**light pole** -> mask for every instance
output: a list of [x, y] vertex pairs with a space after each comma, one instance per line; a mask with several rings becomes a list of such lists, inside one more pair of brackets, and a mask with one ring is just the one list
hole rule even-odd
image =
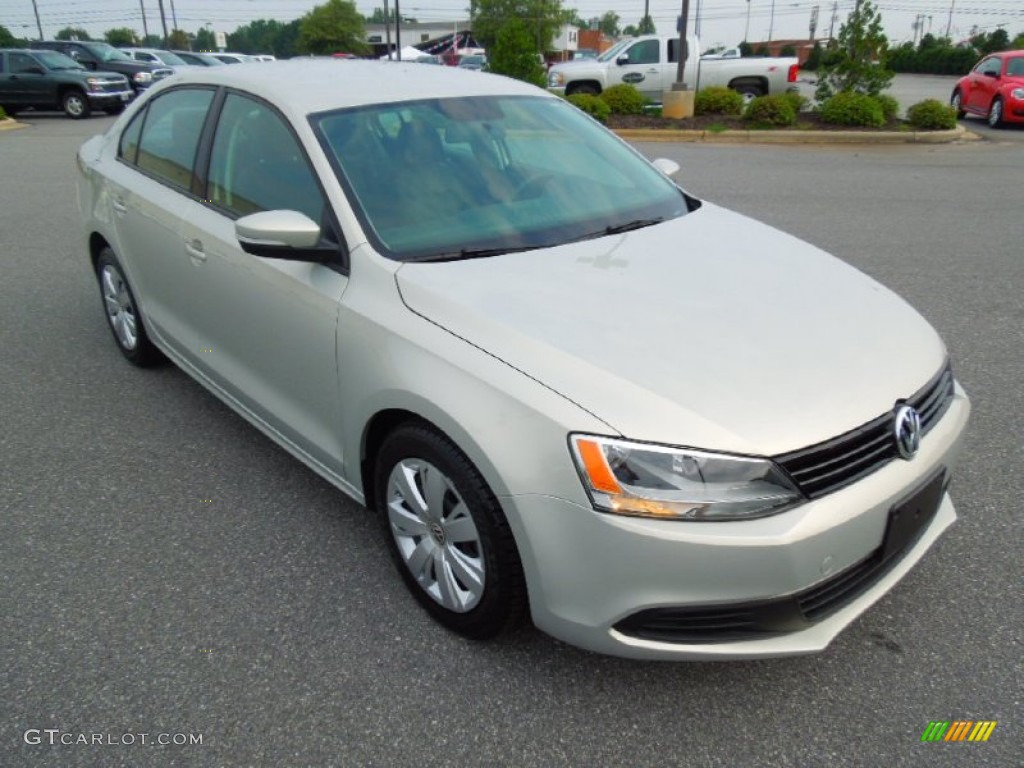
[[775, 9], [775, 0], [772, 0], [771, 6], [770, 19], [770, 24], [768, 38], [769, 43], [772, 41], [773, 37], [774, 13]]
[[141, 16], [142, 16], [142, 21], [144, 32], [144, 45], [146, 40], [149, 36], [148, 27], [145, 9], [144, 5], [143, 0], [139, 0]]
[[750, 20], [751, 0], [747, 0], [747, 6], [746, 23], [744, 37], [744, 42], [749, 42], [749, 28]]

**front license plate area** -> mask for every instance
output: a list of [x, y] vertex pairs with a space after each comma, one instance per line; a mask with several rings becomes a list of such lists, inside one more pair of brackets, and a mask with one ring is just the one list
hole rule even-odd
[[901, 553], [917, 539], [936, 514], [942, 497], [945, 477], [945, 471], [941, 471], [910, 497], [890, 510], [882, 550], [883, 562]]

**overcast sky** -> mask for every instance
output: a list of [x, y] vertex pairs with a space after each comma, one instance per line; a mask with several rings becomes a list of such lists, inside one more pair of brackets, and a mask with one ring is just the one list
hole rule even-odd
[[[749, 40], [753, 42], [770, 39], [808, 38], [812, 9], [819, 8], [817, 37], [828, 35], [836, 0], [739, 0], [690, 0], [692, 26], [699, 22], [703, 48], [717, 43], [736, 44], [744, 39], [749, 10]], [[1024, 31], [1024, 0], [877, 0], [890, 42], [913, 38], [913, 22], [919, 14], [923, 16], [924, 31], [944, 36], [953, 8], [951, 34], [957, 40], [966, 37], [974, 26], [989, 32], [1003, 25], [1012, 37]], [[47, 39], [66, 26], [84, 27], [92, 36], [101, 37], [103, 32], [114, 27], [129, 27], [143, 33], [143, 7], [149, 31], [160, 33], [160, 20], [157, 0], [34, 0]], [[239, 26], [259, 18], [286, 21], [301, 17], [317, 4], [314, 0], [163, 0], [170, 29], [172, 25], [172, 6], [179, 27], [192, 33], [209, 22], [214, 30], [230, 32]], [[416, 17], [418, 21], [449, 22], [467, 19], [468, 0], [406, 0], [400, 5], [402, 15]], [[643, 15], [643, 0], [563, 0], [563, 7], [576, 9], [583, 19], [598, 16], [611, 9], [620, 15], [621, 25], [636, 24]], [[0, 0], [0, 23], [17, 36], [38, 37], [32, 0]], [[651, 15], [661, 33], [673, 33], [682, 3], [675, 0], [648, 0]], [[835, 33], [854, 5], [854, 0], [838, 0]], [[357, 6], [364, 15], [381, 6], [384, 0], [357, 0]]]

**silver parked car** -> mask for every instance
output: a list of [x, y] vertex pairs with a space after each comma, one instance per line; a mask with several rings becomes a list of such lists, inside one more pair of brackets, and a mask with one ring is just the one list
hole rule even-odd
[[153, 89], [78, 154], [85, 241], [114, 339], [127, 360], [142, 366], [167, 357], [292, 454], [380, 517], [399, 571], [420, 603], [445, 626], [474, 638], [491, 638], [529, 615], [539, 628], [570, 643], [614, 655], [669, 659], [767, 657], [818, 651], [904, 576], [956, 519], [947, 488], [971, 409], [936, 331], [904, 301], [860, 272], [802, 241], [692, 196], [671, 180], [675, 163], [647, 160], [573, 106], [532, 86], [486, 74], [402, 63], [349, 62], [340, 86], [335, 61], [295, 60], [273, 66], [195, 69]]

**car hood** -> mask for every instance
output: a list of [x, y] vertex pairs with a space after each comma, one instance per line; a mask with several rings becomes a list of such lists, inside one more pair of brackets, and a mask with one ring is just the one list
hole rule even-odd
[[630, 233], [548, 249], [467, 261], [403, 264], [395, 276], [407, 307], [570, 399], [628, 438], [751, 454], [774, 455], [820, 442], [875, 418], [922, 387], [941, 368], [947, 354], [935, 331], [907, 303], [866, 275], [810, 245], [763, 224], [707, 203], [684, 217]]

